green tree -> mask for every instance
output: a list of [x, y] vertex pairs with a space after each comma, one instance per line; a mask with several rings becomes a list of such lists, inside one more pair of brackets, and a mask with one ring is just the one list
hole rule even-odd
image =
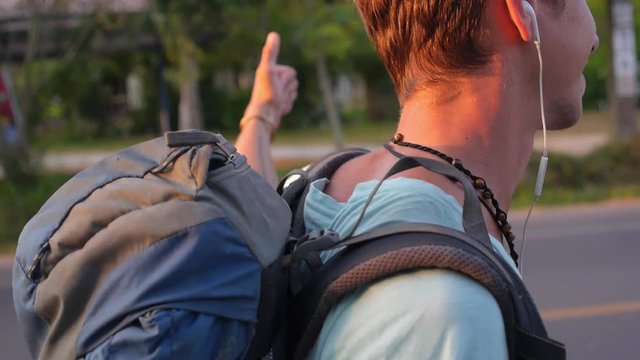
[[346, 1], [308, 0], [301, 1], [291, 0], [278, 0], [269, 2], [268, 9], [271, 21], [283, 29], [293, 46], [299, 48], [304, 61], [315, 69], [315, 79], [318, 84], [326, 116], [333, 130], [336, 147], [341, 148], [343, 144], [340, 115], [333, 92], [333, 75], [332, 66], [340, 66], [344, 72], [350, 67], [350, 55], [362, 30], [352, 4]]
[[[179, 128], [202, 128], [203, 124], [201, 109], [200, 81], [203, 77], [202, 64], [218, 67], [222, 69], [232, 67], [246, 60], [249, 49], [254, 50], [257, 46], [257, 31], [255, 24], [260, 16], [260, 6], [254, 2], [243, 0], [231, 2], [223, 0], [216, 0], [203, 2], [195, 0], [156, 0], [152, 2], [151, 16], [171, 67], [167, 73], [169, 80], [179, 88], [180, 97], [179, 112]], [[211, 73], [208, 68], [204, 73]]]

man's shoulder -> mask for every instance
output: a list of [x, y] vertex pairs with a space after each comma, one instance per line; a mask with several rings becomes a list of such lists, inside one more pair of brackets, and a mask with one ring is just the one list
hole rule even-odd
[[[478, 341], [484, 342], [491, 354], [502, 354], [506, 345], [502, 316], [497, 303], [491, 294], [481, 285], [463, 275], [445, 270], [432, 269], [415, 271], [394, 276], [372, 284], [352, 294], [342, 301], [328, 317], [318, 342], [328, 348], [315, 350], [326, 353], [338, 349], [344, 354], [370, 343], [374, 337], [378, 345], [395, 356], [403, 356], [416, 350], [425, 351], [425, 359], [447, 351], [448, 347], [465, 350], [474, 349]], [[342, 339], [339, 334], [356, 334], [347, 339]], [[441, 343], [446, 337], [448, 342]]]
[[467, 315], [471, 315], [478, 310], [485, 311], [493, 311], [497, 316], [496, 321], [502, 322], [499, 308], [496, 301], [487, 289], [480, 284], [465, 276], [452, 271], [436, 269], [426, 269], [396, 275], [371, 284], [359, 292], [355, 293], [347, 300], [343, 302], [345, 306], [359, 306], [367, 307], [370, 303], [373, 307], [380, 302], [396, 304], [380, 315], [385, 316], [394, 316], [389, 314], [409, 309], [438, 317], [448, 322], [467, 321]]

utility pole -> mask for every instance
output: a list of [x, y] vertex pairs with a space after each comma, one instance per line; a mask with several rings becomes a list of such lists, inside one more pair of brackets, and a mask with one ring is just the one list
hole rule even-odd
[[637, 97], [637, 73], [636, 42], [633, 5], [630, 0], [609, 0], [609, 22], [611, 29], [611, 60], [612, 74], [609, 94], [613, 118], [613, 138], [619, 140], [626, 140], [632, 138], [638, 132], [635, 118]]

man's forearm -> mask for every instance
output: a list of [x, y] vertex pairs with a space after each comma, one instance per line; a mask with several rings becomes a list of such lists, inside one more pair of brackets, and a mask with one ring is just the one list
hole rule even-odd
[[246, 156], [249, 164], [253, 169], [259, 173], [274, 187], [276, 186], [278, 181], [274, 162], [271, 153], [271, 129], [262, 121], [258, 119], [252, 119], [244, 126], [236, 141], [236, 147], [240, 153]]

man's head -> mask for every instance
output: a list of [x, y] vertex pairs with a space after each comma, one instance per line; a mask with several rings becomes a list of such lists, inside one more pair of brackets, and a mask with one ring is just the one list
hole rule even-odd
[[[422, 86], [455, 76], [472, 73], [488, 63], [494, 51], [492, 42], [488, 37], [485, 10], [491, 2], [500, 2], [502, 6], [518, 4], [521, 0], [354, 0], [379, 55], [387, 68], [395, 84], [399, 99], [403, 102]], [[565, 7], [565, 0], [541, 0], [533, 3], [538, 7], [545, 7], [544, 12], [560, 18]], [[583, 2], [585, 0], [568, 0]]]

